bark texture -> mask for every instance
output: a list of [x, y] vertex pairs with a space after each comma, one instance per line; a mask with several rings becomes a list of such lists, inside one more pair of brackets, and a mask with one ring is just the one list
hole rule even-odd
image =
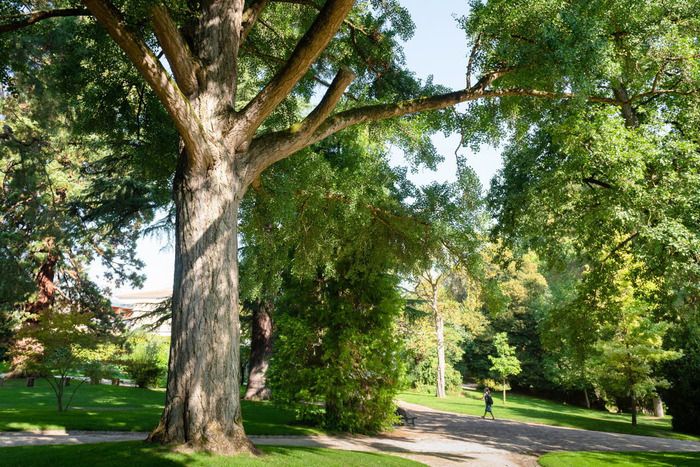
[[188, 174], [182, 166], [176, 178], [175, 197], [177, 209], [176, 232], [176, 256], [173, 300], [172, 333], [166, 402], [164, 413], [158, 427], [149, 435], [149, 440], [169, 444], [183, 444], [196, 449], [204, 449], [222, 453], [234, 453], [254, 449], [243, 431], [239, 397], [239, 346], [237, 240], [237, 213], [239, 201], [236, 188], [238, 184], [230, 159], [212, 155], [218, 162], [205, 174]]
[[266, 373], [269, 365], [269, 361], [272, 351], [272, 340], [273, 324], [272, 317], [273, 303], [269, 300], [264, 300], [255, 304], [253, 310], [251, 336], [251, 351], [249, 365], [250, 370], [247, 388], [244, 399], [249, 400], [266, 400], [270, 398], [270, 390], [266, 386]]

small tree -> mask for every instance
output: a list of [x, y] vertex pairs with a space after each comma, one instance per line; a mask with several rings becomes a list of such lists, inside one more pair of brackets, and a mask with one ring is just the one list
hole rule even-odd
[[683, 354], [676, 351], [663, 349], [663, 338], [670, 325], [664, 322], [655, 323], [647, 316], [649, 306], [640, 300], [631, 298], [620, 310], [619, 319], [609, 327], [613, 335], [597, 343], [598, 357], [594, 359], [595, 378], [601, 389], [609, 395], [628, 398], [631, 404], [632, 425], [636, 427], [638, 405], [643, 400], [657, 395], [657, 389], [667, 387], [669, 382], [655, 374], [655, 367], [665, 362], [677, 359]]
[[86, 349], [94, 348], [97, 344], [98, 338], [90, 326], [92, 317], [91, 313], [77, 313], [69, 311], [64, 312], [51, 309], [43, 313], [36, 326], [29, 328], [23, 332], [23, 337], [35, 345], [29, 346], [34, 350], [27, 354], [27, 369], [32, 373], [38, 374], [47, 381], [55, 393], [58, 411], [62, 412], [68, 410], [75, 394], [82, 384], [82, 380], [74, 386], [66, 402], [66, 391], [71, 375], [77, 373], [85, 364]]
[[506, 333], [502, 332], [495, 335], [494, 344], [496, 350], [497, 356], [488, 356], [492, 364], [490, 370], [497, 374], [502, 383], [503, 399], [504, 405], [506, 402], [507, 381], [508, 377], [520, 374], [521, 370], [520, 362], [516, 356], [514, 347], [509, 345], [508, 341], [508, 337]]

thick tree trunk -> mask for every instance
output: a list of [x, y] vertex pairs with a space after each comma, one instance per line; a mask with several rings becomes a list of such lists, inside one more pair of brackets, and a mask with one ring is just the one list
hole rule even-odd
[[27, 308], [30, 313], [39, 313], [51, 307], [55, 301], [55, 296], [57, 288], [54, 282], [56, 269], [59, 257], [55, 249], [55, 242], [54, 238], [48, 238], [44, 241], [45, 247], [46, 257], [37, 273], [36, 279], [37, 287], [37, 296], [35, 301], [29, 304]]
[[665, 414], [662, 401], [658, 396], [653, 398], [653, 406], [654, 416], [657, 417], [663, 417], [666, 415]]
[[436, 395], [438, 398], [442, 398], [446, 396], [445, 389], [445, 360], [444, 337], [444, 321], [438, 309], [438, 291], [437, 287], [433, 287], [433, 292], [432, 307], [435, 318], [435, 322], [437, 342], [437, 356], [438, 360], [437, 371], [437, 380]]
[[238, 271], [237, 256], [237, 219], [239, 184], [230, 157], [214, 157], [215, 163], [202, 174], [197, 171], [188, 172], [183, 166], [177, 172], [174, 189], [177, 212], [171, 347], [165, 409], [158, 427], [148, 436], [151, 441], [170, 444], [184, 444], [191, 448], [202, 449], [224, 454], [255, 450], [243, 431], [240, 403]]
[[250, 370], [247, 388], [244, 399], [249, 400], [267, 400], [270, 396], [270, 392], [266, 385], [266, 374], [272, 349], [272, 337], [273, 323], [271, 315], [274, 303], [270, 300], [262, 300], [255, 304], [253, 311], [251, 331], [251, 337]]

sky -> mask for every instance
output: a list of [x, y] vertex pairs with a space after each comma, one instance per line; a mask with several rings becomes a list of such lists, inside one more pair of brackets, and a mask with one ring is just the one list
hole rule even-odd
[[[402, 0], [401, 2], [410, 12], [416, 27], [414, 36], [404, 45], [407, 67], [423, 80], [432, 74], [435, 83], [454, 89], [463, 89], [465, 85], [468, 50], [464, 32], [457, 25], [456, 18], [466, 15], [469, 3], [465, 0]], [[172, 289], [174, 262], [174, 253], [170, 240], [164, 236], [150, 236], [140, 239], [137, 249], [138, 256], [145, 264], [143, 271], [146, 277], [142, 291]], [[453, 181], [456, 177], [456, 160], [454, 152], [459, 143], [459, 135], [453, 135], [448, 137], [438, 134], [431, 137], [439, 153], [445, 158], [436, 171], [424, 170], [409, 174], [410, 180], [419, 186], [436, 181]], [[462, 148], [459, 153], [467, 156], [467, 160], [479, 177], [484, 188], [488, 188], [491, 180], [503, 163], [496, 148], [483, 147], [477, 154]], [[92, 264], [90, 274], [97, 284], [104, 287], [111, 286], [102, 278], [102, 266]], [[407, 165], [398, 151], [393, 151], [391, 159], [392, 165]], [[115, 290], [112, 286], [112, 295], [117, 297], [122, 293], [131, 291], [130, 287]]]

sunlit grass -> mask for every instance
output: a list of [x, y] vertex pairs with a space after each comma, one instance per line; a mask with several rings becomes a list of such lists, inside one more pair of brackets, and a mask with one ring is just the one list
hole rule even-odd
[[[689, 440], [700, 440], [699, 436], [673, 432], [671, 428], [671, 417], [656, 418], [639, 415], [637, 428], [631, 425], [631, 416], [627, 414], [615, 414], [605, 411], [592, 410], [528, 396], [508, 393], [507, 404], [504, 404], [498, 394], [494, 394], [494, 416], [498, 418], [599, 431], [644, 435]], [[458, 394], [452, 394], [442, 400], [426, 393], [400, 392], [398, 399], [426, 406], [439, 410], [458, 413], [481, 416], [485, 410], [481, 392], [468, 390]]]
[[[27, 388], [24, 380], [10, 380], [0, 387], [0, 431], [58, 430], [148, 431], [155, 427], [161, 414], [165, 396], [164, 390], [157, 390], [101, 385], [93, 385], [83, 384], [78, 390], [68, 412], [59, 413], [56, 408], [55, 396], [45, 380], [37, 380], [34, 388]], [[299, 435], [320, 433], [317, 429], [296, 424], [293, 411], [267, 402], [254, 402], [242, 401], [242, 410], [246, 432], [250, 434], [285, 435]]]
[[355, 467], [374, 466], [417, 466], [422, 464], [398, 457], [374, 453], [346, 451], [318, 448], [261, 446], [262, 455], [257, 457], [246, 455], [227, 457], [201, 453], [188, 453], [174, 452], [162, 446], [149, 445], [142, 442], [120, 442], [79, 445], [30, 446], [7, 448], [0, 448], [0, 463], [5, 467], [25, 467], [50, 465], [56, 467], [93, 466], [107, 467], [138, 466], [178, 466], [199, 467], [248, 466], [255, 467], [272, 466], [299, 467], [322, 466], [351, 466]]
[[624, 467], [641, 466], [650, 467], [673, 466], [700, 466], [700, 453], [694, 452], [581, 452], [556, 452], [543, 455], [539, 460], [540, 465], [547, 467], [588, 467], [605, 466]]

